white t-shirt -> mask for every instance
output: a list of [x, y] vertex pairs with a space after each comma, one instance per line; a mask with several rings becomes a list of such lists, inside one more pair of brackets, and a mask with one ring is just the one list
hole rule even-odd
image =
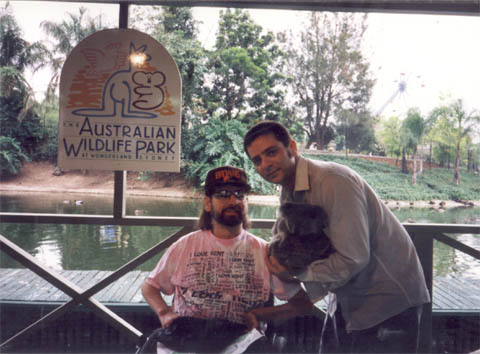
[[262, 307], [269, 299], [271, 291], [279, 300], [287, 300], [295, 295], [300, 289], [299, 284], [285, 283], [269, 273], [264, 261], [265, 250], [267, 242], [243, 230], [239, 235], [232, 239], [221, 239], [216, 237], [209, 231], [199, 230], [183, 237], [173, 244], [164, 254], [154, 270], [150, 273], [146, 280], [148, 284], [158, 289], [166, 295], [174, 294], [174, 311], [182, 316], [191, 316], [201, 318], [214, 318], [225, 319], [238, 323], [243, 323], [245, 314], [253, 308]]

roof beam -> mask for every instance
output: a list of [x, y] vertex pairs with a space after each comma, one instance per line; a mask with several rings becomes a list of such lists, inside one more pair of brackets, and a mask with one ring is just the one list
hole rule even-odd
[[[261, 9], [278, 9], [320, 11], [349, 12], [374, 12], [395, 13], [428, 14], [471, 15], [476, 16], [480, 16], [480, 0], [398, 0], [394, 1], [384, 0], [351, 0], [347, 1], [335, 0], [326, 1], [322, 0], [294, 1], [296, 0], [222, 0], [75, 0], [78, 2], [83, 2], [119, 4], [124, 3], [135, 5], [151, 5], [174, 6], [197, 7], [227, 7]], [[58, 0], [68, 2], [72, 0]]]

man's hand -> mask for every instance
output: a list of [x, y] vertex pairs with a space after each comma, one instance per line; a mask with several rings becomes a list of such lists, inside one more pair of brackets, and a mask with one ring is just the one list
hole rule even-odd
[[257, 319], [257, 318], [253, 312], [252, 310], [245, 315], [245, 324], [247, 327], [247, 331], [249, 331], [254, 328], [258, 328], [259, 326], [259, 322]]
[[245, 316], [245, 324], [247, 328], [247, 332], [253, 329], [257, 329], [261, 334], [265, 335], [265, 332], [267, 328], [267, 323], [264, 321], [259, 319], [260, 316], [261, 318], [261, 311], [265, 311], [261, 308], [255, 308], [257, 309], [250, 310]]
[[162, 328], [166, 328], [170, 326], [173, 321], [177, 318], [181, 316], [180, 315], [174, 312], [169, 308], [167, 308], [158, 313], [158, 317], [161, 323], [162, 327]]
[[267, 267], [269, 271], [283, 281], [288, 282], [298, 282], [298, 280], [293, 277], [288, 271], [286, 267], [282, 266], [274, 256], [269, 254], [269, 250], [267, 246], [266, 248], [265, 255], [265, 262]]

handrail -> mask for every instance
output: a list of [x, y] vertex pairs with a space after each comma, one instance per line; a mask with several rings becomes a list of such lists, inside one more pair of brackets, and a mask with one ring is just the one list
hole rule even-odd
[[[0, 349], [17, 339], [33, 331], [46, 322], [54, 320], [80, 303], [86, 304], [96, 313], [123, 332], [130, 338], [138, 339], [142, 333], [91, 297], [96, 293], [128, 272], [149, 259], [195, 227], [196, 219], [179, 217], [142, 217], [125, 215], [125, 197], [126, 171], [115, 171], [114, 200], [113, 215], [76, 215], [54, 214], [12, 213], [0, 213], [0, 222], [15, 223], [91, 224], [102, 225], [151, 226], [177, 226], [182, 228], [166, 239], [118, 269], [108, 277], [86, 290], [81, 289], [56, 272], [41, 265], [29, 254], [0, 234], [0, 250], [5, 252], [72, 297], [72, 300], [54, 310], [0, 345]], [[314, 2], [299, 4], [294, 1], [285, 1], [275, 4], [260, 5], [245, 1], [217, 1], [216, 5], [227, 5], [237, 7], [252, 7], [314, 9], [318, 10], [325, 6], [338, 11], [355, 11], [364, 10], [393, 12], [397, 11], [454, 13], [479, 15], [480, 4], [470, 0], [460, 8], [456, 5], [446, 6], [439, 1], [432, 5], [423, 4], [421, 9], [417, 4], [413, 7], [398, 0], [396, 5], [389, 4], [385, 9], [385, 4], [372, 6], [373, 2], [366, 6], [360, 1], [351, 1], [349, 5], [344, 7], [330, 4], [324, 5]], [[415, 243], [426, 274], [427, 284], [431, 293], [432, 283], [433, 238], [437, 240], [479, 259], [479, 251], [450, 238], [443, 233], [469, 233], [480, 234], [480, 226], [460, 225], [407, 224], [405, 226]], [[145, 4], [144, 0], [125, 1], [115, 0], [119, 5], [119, 28], [128, 28], [128, 9], [129, 3]], [[422, 348], [430, 352], [431, 332], [431, 303], [422, 328]], [[252, 220], [252, 228], [272, 228], [274, 220]], [[194, 2], [190, 1], [182, 5], [190, 5], [211, 6], [213, 2], [205, 1]], [[167, 4], [166, 1], [155, 0], [156, 4]]]
[[[109, 276], [86, 290], [80, 289], [57, 273], [44, 267], [25, 251], [15, 245], [5, 237], [0, 234], [0, 250], [4, 251], [25, 265], [37, 274], [71, 296], [72, 300], [56, 309], [5, 342], [0, 344], [0, 348], [37, 329], [47, 321], [52, 321], [67, 311], [72, 310], [78, 303], [83, 303], [89, 306], [93, 311], [125, 334], [130, 338], [140, 339], [143, 334], [127, 322], [117, 316], [101, 304], [90, 298], [95, 294], [127, 273], [168, 247], [180, 237], [195, 229], [196, 218], [186, 217], [149, 217], [129, 216], [119, 217], [104, 215], [77, 215], [55, 214], [15, 213], [0, 212], [0, 221], [10, 223], [38, 223], [110, 225], [180, 227], [180, 230], [135, 258], [118, 269]], [[463, 252], [476, 259], [480, 259], [480, 251], [444, 235], [450, 233], [460, 234], [465, 233], [480, 234], [480, 225], [430, 224], [404, 224], [405, 227], [415, 243], [426, 276], [428, 288], [432, 293], [433, 275], [433, 240], [435, 239]], [[431, 335], [431, 303], [424, 315], [424, 323], [422, 329], [423, 348], [430, 349]], [[268, 229], [272, 228], [274, 220], [270, 219], [253, 219], [251, 228]]]
[[0, 235], [0, 249], [24, 265], [38, 275], [71, 297], [72, 300], [55, 309], [12, 337], [0, 344], [0, 349], [10, 344], [16, 340], [34, 331], [47, 323], [56, 319], [79, 304], [84, 304], [92, 309], [92, 311], [108, 322], [132, 340], [137, 341], [143, 336], [143, 333], [117, 315], [92, 297], [93, 296], [124, 275], [150, 259], [168, 247], [182, 236], [192, 231], [192, 227], [187, 225], [183, 227], [178, 231], [127, 263], [108, 276], [86, 290], [81, 289], [57, 272], [42, 265], [35, 260], [35, 258], [2, 235]]

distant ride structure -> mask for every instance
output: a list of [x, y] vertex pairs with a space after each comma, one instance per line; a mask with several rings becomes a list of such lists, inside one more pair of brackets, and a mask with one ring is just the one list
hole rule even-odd
[[377, 111], [375, 115], [378, 116], [382, 115], [388, 107], [391, 114], [397, 115], [403, 117], [406, 113], [408, 109], [413, 107], [410, 101], [408, 88], [419, 89], [423, 89], [425, 86], [422, 76], [418, 74], [407, 74], [401, 71], [399, 78], [395, 80], [396, 86], [395, 91]]

